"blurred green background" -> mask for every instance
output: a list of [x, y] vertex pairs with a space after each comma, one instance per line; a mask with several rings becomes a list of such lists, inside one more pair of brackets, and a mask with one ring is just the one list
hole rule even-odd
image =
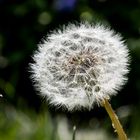
[[117, 96], [112, 98], [110, 102], [118, 115], [129, 138], [133, 140], [140, 140], [140, 83], [140, 0], [11, 0], [0, 0], [0, 96], [0, 140], [72, 140], [72, 128], [75, 123], [77, 126], [76, 140], [114, 140], [118, 137], [114, 132], [108, 115], [102, 107], [98, 108], [96, 105], [92, 111], [82, 111], [70, 113], [50, 107], [39, 97], [33, 87], [30, 77], [29, 69], [28, 65], [32, 60], [31, 56], [37, 48], [37, 45], [48, 32], [68, 23], [83, 20], [87, 20], [90, 22], [100, 22], [111, 26], [115, 31], [120, 32], [126, 41], [130, 50], [131, 62], [129, 77], [128, 83], [124, 87]]

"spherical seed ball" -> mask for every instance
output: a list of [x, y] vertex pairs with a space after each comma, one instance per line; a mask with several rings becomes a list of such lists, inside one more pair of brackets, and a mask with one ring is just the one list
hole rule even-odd
[[40, 93], [41, 96], [46, 97], [50, 104], [56, 106], [60, 107], [61, 106], [66, 108], [70, 111], [85, 108], [91, 109], [94, 103], [101, 104], [99, 103], [105, 99], [111, 98], [109, 97], [117, 93], [124, 84], [126, 80], [126, 75], [128, 72], [128, 50], [121, 37], [113, 31], [107, 28], [102, 25], [91, 25], [88, 23], [80, 23], [79, 25], [71, 24], [61, 30], [55, 31], [48, 35], [46, 39], [43, 44], [40, 44], [38, 49], [35, 53], [33, 57], [34, 63], [31, 64], [32, 78], [35, 82], [36, 87]]

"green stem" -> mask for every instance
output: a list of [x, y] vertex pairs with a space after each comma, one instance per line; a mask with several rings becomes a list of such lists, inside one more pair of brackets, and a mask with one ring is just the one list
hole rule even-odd
[[75, 140], [76, 130], [76, 125], [74, 125], [73, 128], [73, 133], [72, 140]]
[[112, 122], [112, 124], [115, 130], [118, 134], [119, 140], [128, 140], [126, 135], [119, 120], [118, 119], [117, 115], [116, 115], [111, 106], [107, 99], [106, 98], [103, 102], [103, 106], [104, 106], [106, 110], [109, 115]]

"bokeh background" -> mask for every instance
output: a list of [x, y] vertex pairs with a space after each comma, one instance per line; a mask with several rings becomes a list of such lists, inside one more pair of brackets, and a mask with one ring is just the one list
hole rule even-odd
[[130, 51], [131, 61], [129, 78], [128, 82], [116, 97], [113, 97], [110, 102], [118, 115], [129, 138], [133, 140], [140, 140], [140, 82], [140, 0], [11, 0], [0, 0], [0, 140], [72, 140], [72, 133], [73, 125], [77, 126], [76, 140], [113, 140], [117, 139], [117, 135], [114, 132], [109, 118], [103, 107], [96, 107], [90, 111], [82, 111], [70, 113], [62, 110], [61, 109], [57, 110], [54, 108], [47, 105], [44, 100], [39, 97], [33, 87], [32, 81], [30, 80], [29, 65], [32, 60], [31, 56], [37, 48], [37, 45], [48, 32], [60, 27], [64, 24], [67, 25], [68, 22], [72, 22], [86, 20], [92, 23], [99, 22], [111, 26], [116, 32], [120, 32], [126, 41]]

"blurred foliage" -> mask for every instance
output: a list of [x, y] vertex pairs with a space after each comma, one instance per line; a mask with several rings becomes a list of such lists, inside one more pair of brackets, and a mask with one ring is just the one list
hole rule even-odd
[[[24, 140], [33, 139], [38, 140], [52, 139], [53, 132], [52, 128], [53, 124], [50, 120], [54, 121], [54, 117], [64, 113], [61, 109], [56, 111], [53, 107], [48, 109], [43, 101], [39, 98], [34, 90], [30, 77], [29, 69], [28, 65], [32, 60], [31, 56], [36, 49], [37, 45], [46, 34], [50, 31], [60, 27], [60, 25], [82, 20], [87, 20], [90, 22], [101, 22], [112, 27], [115, 30], [123, 35], [130, 50], [131, 64], [129, 78], [127, 85], [123, 89], [117, 96], [112, 98], [111, 102], [114, 108], [116, 109], [127, 132], [129, 137], [133, 137], [134, 140], [139, 140], [140, 138], [139, 130], [140, 130], [139, 112], [140, 108], [140, 0], [66, 0], [12, 0], [14, 1], [6, 0], [0, 0], [0, 93], [3, 97], [0, 96], [0, 140], [14, 140], [19, 139]], [[110, 135], [114, 136], [110, 122], [103, 109], [94, 107], [96, 108], [89, 112], [65, 113], [65, 117], [70, 121], [69, 123], [76, 123], [80, 129], [91, 126], [91, 129], [96, 126], [97, 128], [102, 127], [110, 132]], [[45, 115], [41, 108], [46, 110]]]
[[52, 126], [50, 117], [47, 112], [39, 115], [35, 115], [37, 114], [31, 110], [28, 113], [26, 110], [26, 113], [22, 111], [23, 112], [15, 110], [14, 108], [10, 106], [5, 106], [7, 107], [3, 108], [1, 113], [0, 114], [0, 139], [3, 140], [20, 140], [18, 139], [25, 140], [29, 140], [33, 139], [36, 140], [40, 140], [51, 139], [53, 136]]

